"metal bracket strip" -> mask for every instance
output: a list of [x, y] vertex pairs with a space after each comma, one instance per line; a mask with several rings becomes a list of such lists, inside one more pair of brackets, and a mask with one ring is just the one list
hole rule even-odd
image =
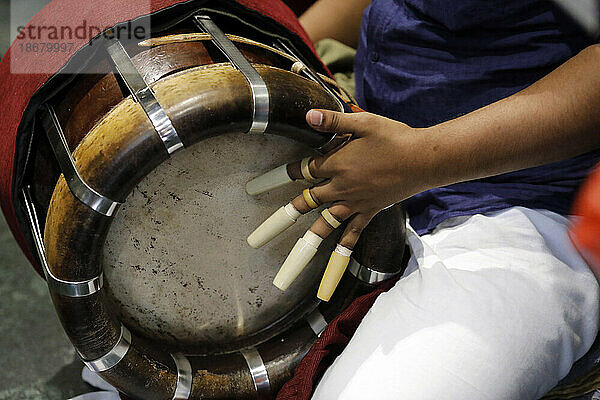
[[121, 331], [120, 338], [112, 349], [105, 355], [93, 361], [87, 361], [83, 360], [84, 364], [91, 370], [95, 372], [101, 372], [109, 370], [118, 364], [125, 356], [131, 346], [131, 332], [123, 325], [121, 325]]
[[65, 137], [53, 107], [47, 104], [46, 107], [47, 112], [43, 114], [42, 122], [51, 146], [70, 190], [75, 197], [90, 208], [99, 213], [108, 216], [112, 216], [121, 203], [112, 200], [96, 191], [85, 182], [77, 170], [73, 157], [70, 151]]
[[306, 319], [316, 336], [320, 336], [321, 334], [326, 328], [328, 324], [324, 317], [317, 307], [312, 313], [308, 315]]
[[241, 350], [240, 353], [244, 356], [249, 368], [257, 394], [257, 400], [271, 400], [271, 392], [270, 383], [267, 371], [262, 358], [256, 348], [250, 348]]
[[233, 43], [213, 21], [208, 15], [195, 15], [193, 19], [197, 27], [211, 36], [212, 41], [229, 60], [235, 68], [239, 70], [244, 76], [248, 82], [251, 88], [253, 99], [253, 111], [252, 124], [248, 133], [264, 133], [268, 127], [270, 106], [268, 89], [265, 82], [261, 76]]
[[376, 271], [361, 264], [353, 258], [351, 258], [348, 269], [355, 277], [361, 281], [371, 285], [379, 283], [389, 279], [399, 274], [400, 271], [391, 273], [387, 273]]
[[169, 154], [171, 154], [184, 147], [177, 132], [165, 111], [156, 98], [155, 94], [135, 66], [122, 44], [118, 40], [106, 48], [108, 52], [134, 100], [141, 105], [164, 144]]
[[22, 188], [22, 193], [35, 245], [49, 289], [53, 292], [60, 295], [70, 297], [85, 297], [93, 294], [101, 290], [103, 286], [103, 273], [96, 277], [86, 281], [76, 282], [64, 281], [54, 276], [51, 272], [46, 258], [44, 245], [38, 218], [32, 198], [28, 187]]
[[176, 364], [177, 372], [177, 383], [175, 393], [172, 399], [175, 400], [185, 400], [189, 399], [191, 392], [192, 386], [193, 374], [190, 362], [188, 358], [181, 354], [177, 353], [178, 354], [170, 354]]
[[338, 104], [340, 110], [344, 110], [344, 112], [352, 112], [352, 111], [343, 99], [328, 86], [318, 74], [308, 67], [292, 49], [291, 47], [286, 44], [282, 39], [278, 39], [275, 44], [276, 48], [294, 58], [299, 65], [300, 65], [299, 72], [305, 75], [309, 79], [320, 85]]

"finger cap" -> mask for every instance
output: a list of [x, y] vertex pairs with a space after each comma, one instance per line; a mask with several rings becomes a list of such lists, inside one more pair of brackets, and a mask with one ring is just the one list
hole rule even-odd
[[266, 220], [253, 232], [248, 236], [247, 241], [250, 246], [254, 248], [260, 248], [265, 244], [294, 224], [299, 216], [301, 215], [290, 202], [287, 205], [280, 208]]
[[254, 196], [266, 192], [293, 182], [293, 181], [289, 176], [287, 170], [287, 165], [282, 165], [274, 169], [247, 182], [246, 185], [246, 191], [248, 194]]
[[340, 245], [338, 245], [332, 253], [318, 290], [317, 297], [324, 301], [329, 301], [336, 289], [349, 263], [352, 251]]
[[297, 277], [300, 273], [308, 264], [315, 255], [319, 246], [323, 239], [309, 230], [303, 237], [298, 240], [288, 256], [274, 279], [273, 284], [284, 292]]

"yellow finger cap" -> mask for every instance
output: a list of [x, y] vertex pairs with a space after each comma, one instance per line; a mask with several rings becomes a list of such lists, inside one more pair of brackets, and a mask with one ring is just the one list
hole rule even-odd
[[316, 254], [319, 245], [323, 239], [309, 230], [303, 237], [299, 239], [287, 257], [279, 271], [274, 279], [273, 284], [282, 291], [285, 291], [298, 276]]
[[344, 249], [348, 251], [338, 251], [339, 245], [333, 253], [332, 253], [318, 290], [317, 297], [324, 301], [329, 301], [336, 289], [349, 263], [351, 251], [345, 248]]
[[247, 241], [250, 246], [254, 248], [259, 248], [293, 225], [301, 214], [295, 209], [291, 203], [288, 203], [287, 205], [279, 209], [266, 220], [253, 232], [248, 236]]

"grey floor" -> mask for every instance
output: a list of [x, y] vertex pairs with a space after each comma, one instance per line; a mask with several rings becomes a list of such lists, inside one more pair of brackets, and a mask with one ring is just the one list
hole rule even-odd
[[60, 325], [49, 296], [45, 283], [32, 268], [16, 243], [3, 217], [0, 224], [0, 314], [0, 400], [23, 400], [28, 399], [51, 400], [66, 399], [91, 390], [81, 380], [80, 375], [82, 366]]
[[[3, 217], [0, 218], [0, 400], [64, 400], [92, 389], [83, 383], [80, 376], [82, 366], [62, 329], [54, 310], [44, 281], [34, 271], [15, 242]], [[0, 54], [4, 54], [10, 42], [10, 9], [8, 0], [0, 0]], [[47, 0], [12, 0], [28, 6], [24, 8], [22, 18], [28, 19], [46, 4]]]

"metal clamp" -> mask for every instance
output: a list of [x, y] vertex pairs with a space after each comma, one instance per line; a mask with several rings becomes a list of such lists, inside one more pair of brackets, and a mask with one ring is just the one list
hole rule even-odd
[[188, 358], [181, 354], [177, 353], [178, 354], [170, 354], [176, 364], [177, 372], [177, 383], [175, 393], [172, 399], [175, 400], [185, 400], [189, 399], [191, 392], [193, 375], [191, 366], [190, 362]]
[[108, 216], [112, 216], [121, 203], [114, 201], [92, 189], [83, 179], [76, 168], [74, 160], [53, 107], [47, 104], [46, 109], [47, 112], [43, 114], [42, 122], [51, 146], [64, 176], [67, 184], [72, 194], [84, 204], [99, 213]]
[[70, 297], [85, 297], [93, 294], [101, 290], [103, 286], [103, 273], [92, 279], [80, 282], [73, 282], [62, 280], [54, 276], [51, 272], [46, 258], [44, 245], [38, 218], [32, 198], [28, 186], [21, 190], [29, 220], [33, 238], [46, 280], [50, 291], [63, 296]]
[[312, 313], [308, 315], [306, 319], [316, 336], [320, 336], [321, 334], [326, 328], [328, 324], [324, 317], [317, 307]]
[[144, 110], [157, 133], [163, 142], [170, 155], [184, 146], [170, 119], [156, 98], [155, 94], [141, 74], [137, 69], [121, 43], [117, 41], [107, 47], [108, 52], [134, 100], [139, 103]]
[[352, 112], [352, 111], [345, 101], [327, 85], [320, 76], [307, 66], [293, 50], [283, 40], [279, 39], [275, 42], [275, 47], [292, 57], [296, 60], [297, 66], [293, 68], [299, 73], [303, 74], [309, 79], [320, 85], [338, 104], [339, 108], [345, 112]]
[[392, 273], [386, 272], [382, 272], [376, 271], [368, 267], [364, 266], [357, 261], [353, 258], [351, 258], [348, 269], [355, 277], [361, 281], [371, 285], [379, 283], [389, 279], [399, 274], [401, 270]]
[[253, 99], [253, 116], [252, 124], [248, 133], [264, 133], [268, 127], [270, 106], [268, 89], [264, 80], [256, 70], [233, 43], [213, 21], [208, 15], [195, 15], [193, 19], [197, 27], [211, 36], [212, 41], [229, 60], [235, 68], [239, 70], [244, 76], [248, 82], [251, 88]]
[[123, 325], [121, 325], [121, 332], [119, 340], [109, 352], [103, 356], [93, 361], [87, 361], [83, 360], [83, 362], [88, 368], [94, 372], [101, 372], [109, 370], [118, 364], [125, 356], [131, 346], [131, 332]]
[[262, 358], [256, 348], [253, 347], [246, 349], [240, 351], [247, 363], [250, 371], [257, 394], [257, 400], [271, 400], [271, 392], [270, 383], [267, 371]]

